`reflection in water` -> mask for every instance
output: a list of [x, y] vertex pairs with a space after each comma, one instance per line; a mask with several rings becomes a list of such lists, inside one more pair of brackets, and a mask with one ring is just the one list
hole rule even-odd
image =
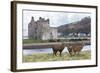
[[[53, 53], [52, 48], [46, 48], [42, 49], [24, 49], [23, 52], [24, 55], [29, 55], [39, 53]], [[91, 46], [89, 45], [87, 45], [83, 47], [82, 51], [86, 51], [89, 50], [90, 51], [91, 50]], [[63, 51], [64, 52], [68, 52], [67, 47], [65, 47]]]

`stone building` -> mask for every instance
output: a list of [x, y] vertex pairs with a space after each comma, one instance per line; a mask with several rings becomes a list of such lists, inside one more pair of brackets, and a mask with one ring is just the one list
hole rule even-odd
[[39, 39], [44, 40], [53, 39], [57, 39], [57, 28], [55, 27], [50, 27], [49, 23], [50, 25], [49, 20], [50, 19], [45, 20], [44, 18], [40, 17], [39, 20], [35, 21], [34, 18], [35, 17], [32, 17], [30, 23], [28, 25], [28, 38]]

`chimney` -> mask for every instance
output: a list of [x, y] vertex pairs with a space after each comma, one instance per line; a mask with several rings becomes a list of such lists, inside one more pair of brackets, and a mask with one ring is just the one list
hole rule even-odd
[[49, 23], [49, 19], [47, 19], [48, 25]]
[[34, 21], [34, 17], [32, 15], [31, 21]]
[[43, 19], [41, 18], [43, 17], [39, 17], [39, 20]]

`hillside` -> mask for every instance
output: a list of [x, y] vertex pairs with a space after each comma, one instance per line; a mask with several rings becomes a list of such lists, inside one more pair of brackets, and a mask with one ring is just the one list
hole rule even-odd
[[68, 34], [69, 33], [76, 32], [80, 33], [78, 32], [83, 33], [90, 33], [91, 29], [91, 18], [90, 17], [86, 17], [84, 18], [79, 21], [67, 24], [63, 25], [62, 25], [57, 28], [59, 33], [67, 33]]

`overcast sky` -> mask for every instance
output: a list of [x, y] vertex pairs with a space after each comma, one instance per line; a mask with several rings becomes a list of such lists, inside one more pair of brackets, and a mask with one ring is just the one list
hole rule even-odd
[[48, 11], [50, 12], [44, 11], [30, 11], [24, 10], [23, 13], [23, 36], [27, 36], [28, 34], [28, 25], [31, 20], [32, 15], [33, 16], [35, 21], [37, 21], [39, 18], [40, 17], [47, 19], [51, 20], [50, 21], [50, 26], [53, 27], [58, 27], [58, 26], [70, 23], [81, 20], [82, 18], [87, 17], [91, 15], [90, 13], [83, 13], [69, 12], [54, 12]]

